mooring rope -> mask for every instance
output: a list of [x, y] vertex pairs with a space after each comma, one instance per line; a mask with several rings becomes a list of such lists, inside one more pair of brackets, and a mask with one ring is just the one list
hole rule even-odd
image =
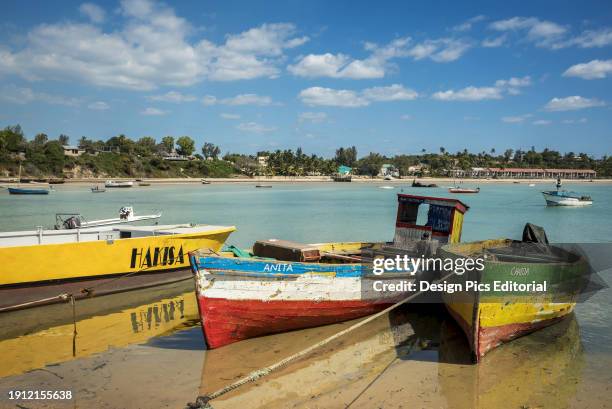
[[[388, 313], [398, 307], [412, 300], [425, 292], [423, 291], [417, 291], [404, 299], [381, 311], [368, 317], [357, 323], [313, 345], [269, 366], [254, 371], [239, 380], [224, 387], [210, 394], [198, 396], [195, 402], [187, 404], [186, 409], [213, 409], [209, 402], [246, 384], [254, 382], [262, 378], [294, 361], [307, 355], [311, 352], [372, 321]], [[454, 272], [432, 282], [434, 285], [441, 282], [452, 276]]]

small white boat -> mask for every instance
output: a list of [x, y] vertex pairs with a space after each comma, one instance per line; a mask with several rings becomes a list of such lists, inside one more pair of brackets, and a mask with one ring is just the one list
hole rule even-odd
[[392, 186], [388, 186], [389, 185], [385, 186], [381, 186], [378, 188], [383, 189], [394, 189], [394, 187]]
[[102, 187], [98, 186], [95, 186], [91, 188], [91, 192], [94, 193], [102, 193], [106, 192], [106, 189]]
[[76, 229], [107, 226], [121, 224], [132, 223], [142, 221], [159, 219], [162, 214], [161, 212], [151, 215], [135, 216], [132, 206], [124, 206], [119, 211], [119, 218], [114, 218], [88, 221], [81, 215], [77, 213], [60, 213], [56, 214], [55, 230], [66, 229]]
[[546, 191], [542, 192], [548, 206], [587, 206], [592, 205], [593, 202], [591, 197], [586, 195], [582, 195], [578, 193], [564, 190], [561, 190], [562, 185], [559, 177], [556, 185], [557, 191]]
[[527, 186], [531, 187], [535, 187], [536, 186], [535, 183], [531, 183]]
[[108, 188], [129, 188], [133, 187], [134, 183], [133, 181], [123, 181], [107, 180], [105, 183], [105, 187]]

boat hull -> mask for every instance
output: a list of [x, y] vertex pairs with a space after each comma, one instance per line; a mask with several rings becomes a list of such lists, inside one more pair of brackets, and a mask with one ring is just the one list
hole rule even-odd
[[374, 281], [393, 283], [414, 279], [408, 274], [373, 276], [362, 273], [361, 264], [334, 264], [272, 261], [219, 257], [198, 257], [193, 254], [190, 258], [196, 277], [196, 290], [205, 340], [209, 348], [216, 348], [246, 339], [275, 333], [330, 324], [362, 317], [382, 310], [407, 296], [409, 291], [377, 292], [374, 287]]
[[209, 248], [218, 252], [235, 227], [220, 227], [215, 229], [179, 234], [170, 234], [105, 240], [100, 237], [98, 240], [51, 244], [27, 245], [8, 247], [0, 247], [0, 287], [24, 285], [59, 280], [68, 280], [115, 276], [128, 273], [133, 274], [183, 269], [189, 268], [188, 252], [201, 248]]
[[[574, 262], [541, 263], [485, 261], [483, 270], [465, 278], [451, 277], [450, 282], [464, 282], [471, 279], [481, 284], [488, 284], [492, 289], [495, 282], [546, 283], [546, 291], [532, 294], [506, 291], [488, 292], [484, 293], [476, 291], [469, 293], [456, 294], [444, 293], [443, 298], [449, 312], [463, 330], [468, 340], [474, 361], [477, 362], [491, 350], [504, 343], [558, 322], [573, 311], [580, 288], [577, 284], [583, 277], [584, 272], [588, 270], [588, 265], [584, 259], [577, 257]], [[502, 246], [510, 240], [490, 240], [453, 246], [445, 246], [441, 251], [440, 257], [457, 257], [459, 253], [454, 249], [463, 249], [472, 254], [478, 247], [491, 248]], [[516, 271], [527, 272], [522, 276], [517, 276]]]
[[548, 206], [572, 206], [576, 207], [587, 206], [592, 205], [592, 200], [584, 200], [574, 197], [563, 196], [559, 196], [545, 192], [543, 192], [544, 198]]
[[17, 195], [46, 195], [50, 194], [48, 189], [33, 189], [17, 188], [9, 187], [8, 190], [10, 194]]
[[203, 297], [198, 297], [198, 303], [202, 319], [203, 329], [207, 344], [209, 348], [216, 348], [246, 339], [294, 330], [314, 327], [336, 323], [366, 316], [381, 310], [392, 304], [386, 303], [375, 303], [357, 300], [349, 301], [320, 301], [308, 300], [290, 301], [232, 300]]

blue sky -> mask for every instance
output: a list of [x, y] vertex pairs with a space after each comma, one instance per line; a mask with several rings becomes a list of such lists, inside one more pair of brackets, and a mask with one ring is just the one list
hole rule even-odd
[[387, 154], [410, 153], [437, 149], [483, 151], [537, 147], [588, 153], [597, 156], [612, 154], [612, 5], [608, 2], [461, 2], [376, 2], [280, 1], [252, 2], [222, 1], [162, 3], [144, 0], [43, 2], [7, 0], [0, 7], [0, 125], [21, 124], [29, 138], [39, 131], [53, 137], [66, 132], [74, 142], [83, 135], [101, 140], [122, 133], [134, 138], [190, 135], [200, 145], [205, 141], [218, 144], [225, 153], [303, 147], [306, 152], [331, 156], [338, 146], [356, 145], [361, 156], [372, 150]]

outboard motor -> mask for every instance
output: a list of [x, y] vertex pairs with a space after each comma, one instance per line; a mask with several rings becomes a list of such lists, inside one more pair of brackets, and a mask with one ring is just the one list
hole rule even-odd
[[72, 216], [63, 221], [63, 227], [66, 229], [76, 229], [80, 227], [81, 227], [81, 221], [79, 217], [75, 216]]
[[119, 211], [119, 215], [120, 219], [125, 220], [129, 220], [133, 214], [133, 209], [132, 207], [124, 206], [125, 207], [121, 207]]

